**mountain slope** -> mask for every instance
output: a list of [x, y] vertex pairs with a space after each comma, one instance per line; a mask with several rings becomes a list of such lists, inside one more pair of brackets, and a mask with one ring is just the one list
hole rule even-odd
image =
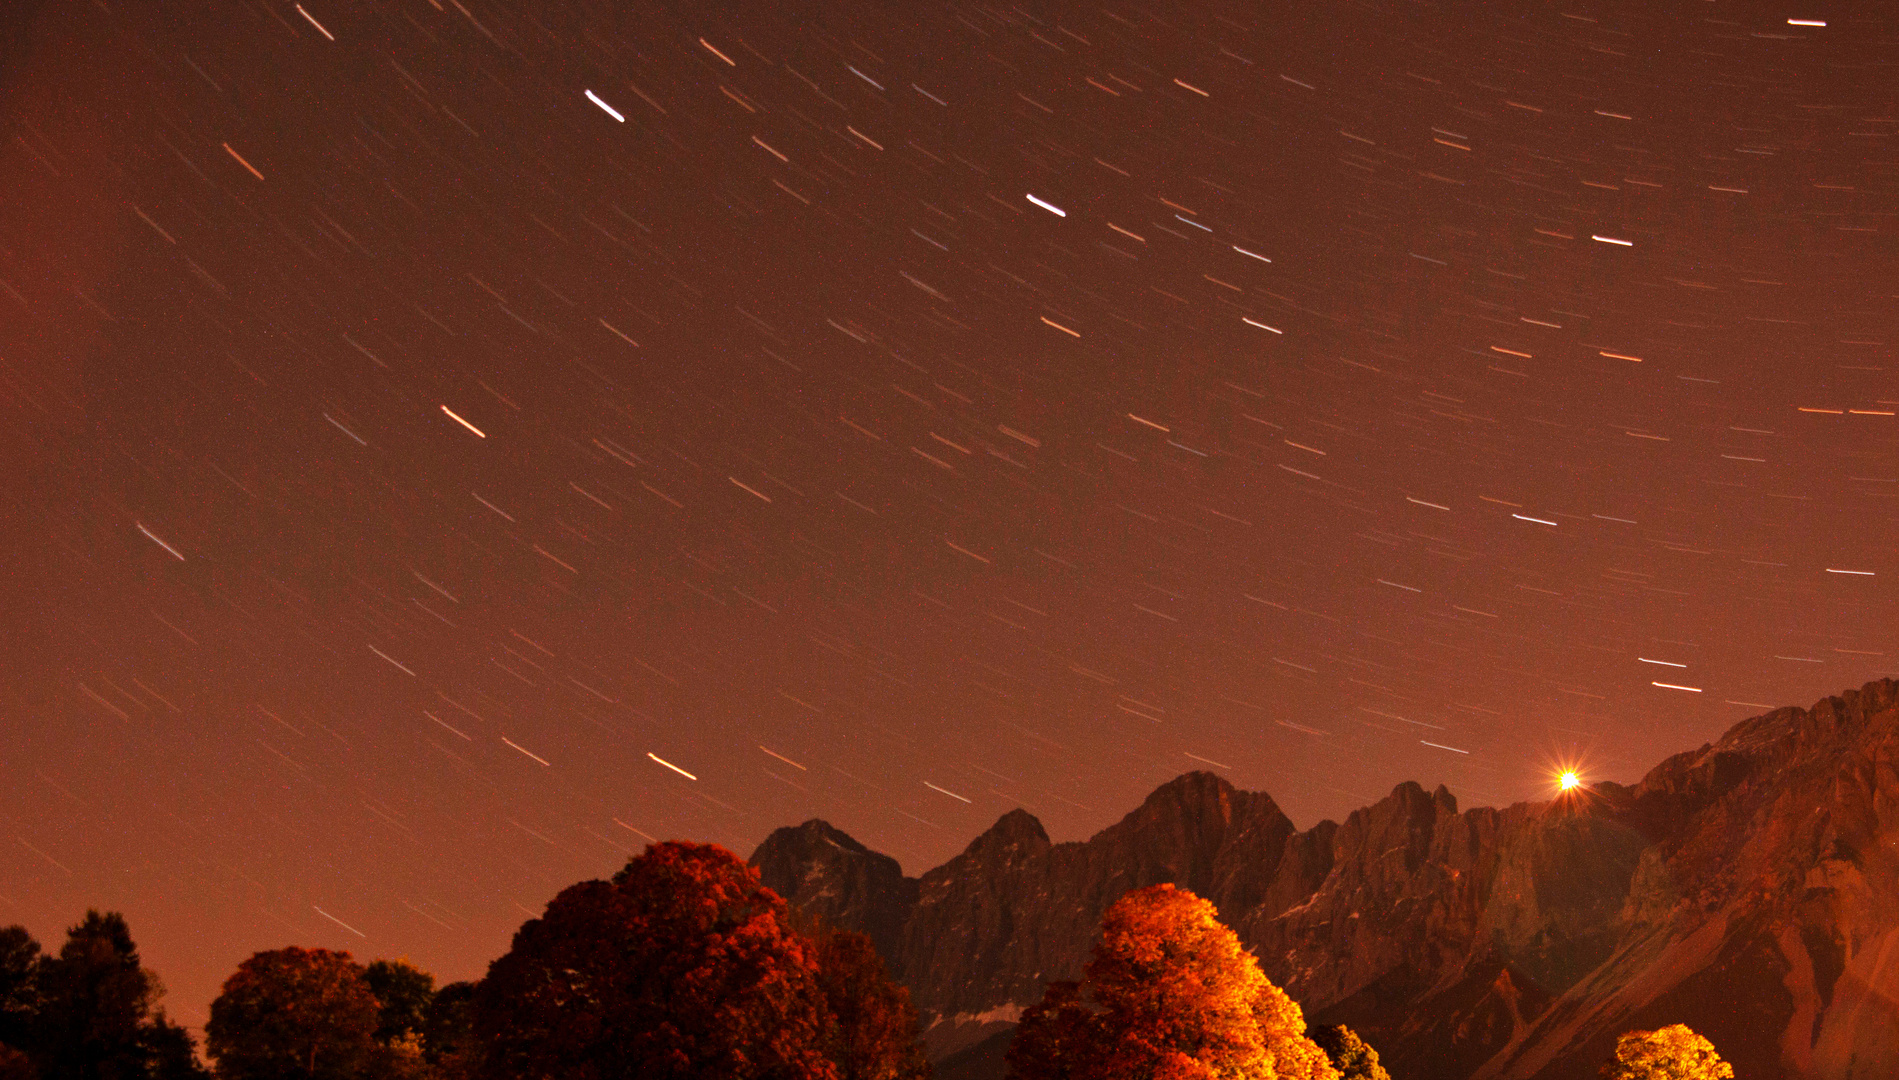
[[1157, 789], [1138, 810], [1085, 842], [1052, 844], [1031, 814], [1010, 812], [955, 858], [915, 879], [820, 821], [773, 833], [753, 857], [768, 883], [802, 908], [871, 934], [927, 1019], [932, 1056], [959, 1078], [996, 1077], [1008, 1027], [1050, 980], [1077, 977], [1102, 911], [1126, 890], [1168, 880], [1207, 896], [1315, 1022], [1348, 1022], [1378, 1047], [1396, 1076], [1417, 1080], [1581, 1080], [1594, 1075], [1620, 1031], [1684, 1021], [1711, 1038], [1742, 1076], [1845, 1079], [1899, 1076], [1899, 686], [1884, 680], [1801, 709], [1786, 708], [1739, 723], [1716, 743], [1665, 760], [1632, 788], [1607, 783], [1548, 802], [1460, 811], [1449, 792], [1408, 783], [1338, 823], [1297, 831], [1267, 795], [1239, 791], [1209, 773], [1189, 773]]

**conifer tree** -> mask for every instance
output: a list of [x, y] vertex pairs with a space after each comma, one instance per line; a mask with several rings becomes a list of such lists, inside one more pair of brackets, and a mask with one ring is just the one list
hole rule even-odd
[[154, 1005], [164, 991], [155, 973], [143, 967], [125, 918], [119, 913], [89, 910], [79, 924], [72, 926], [58, 954], [46, 960], [39, 973], [40, 1009], [35, 1047], [30, 1048], [42, 1080], [138, 1080], [146, 1075], [150, 1061], [146, 1030]]

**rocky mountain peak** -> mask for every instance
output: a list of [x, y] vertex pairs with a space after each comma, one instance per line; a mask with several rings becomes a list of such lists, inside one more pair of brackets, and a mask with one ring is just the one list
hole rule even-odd
[[1548, 801], [1462, 810], [1448, 788], [1405, 783], [1339, 822], [1297, 831], [1272, 800], [1201, 771], [1162, 784], [1134, 811], [1086, 841], [1054, 844], [1029, 812], [1010, 811], [954, 859], [914, 880], [821, 821], [774, 833], [753, 857], [771, 886], [838, 923], [863, 920], [924, 1013], [942, 1077], [996, 1078], [1009, 1026], [1051, 980], [1078, 976], [1104, 909], [1131, 888], [1171, 881], [1207, 897], [1314, 1023], [1349, 1023], [1379, 1048], [1393, 1073], [1422, 1080], [1582, 1080], [1593, 1075], [1621, 1031], [1684, 1021], [1712, 1038], [1742, 1076], [1796, 1080], [1862, 1080], [1899, 1075], [1899, 857], [1899, 684], [1883, 680], [1802, 708], [1781, 708], [1738, 723], [1714, 743], [1668, 758], [1631, 787], [1606, 782]]
[[794, 845], [798, 848], [815, 850], [815, 844], [827, 844], [848, 854], [859, 855], [874, 855], [871, 850], [846, 833], [820, 818], [812, 818], [795, 827], [786, 827], [775, 830], [767, 840], [765, 845]]
[[1148, 816], [1182, 815], [1217, 820], [1224, 824], [1231, 820], [1236, 789], [1224, 779], [1208, 771], [1191, 771], [1162, 784], [1147, 796], [1142, 805], [1131, 817]]
[[812, 819], [799, 826], [776, 829], [756, 850], [750, 860], [766, 885], [783, 896], [796, 911], [829, 924], [865, 933], [884, 957], [894, 956], [904, 925], [917, 898], [916, 880], [904, 877], [895, 859], [871, 850], [821, 819]]
[[1433, 791], [1431, 796], [1434, 803], [1438, 808], [1439, 816], [1455, 816], [1458, 812], [1458, 804], [1455, 797], [1444, 784], [1440, 783]]
[[1052, 845], [1039, 819], [1025, 810], [1018, 808], [1004, 814], [987, 830], [970, 843], [961, 857], [985, 865], [1012, 864], [1046, 853]]

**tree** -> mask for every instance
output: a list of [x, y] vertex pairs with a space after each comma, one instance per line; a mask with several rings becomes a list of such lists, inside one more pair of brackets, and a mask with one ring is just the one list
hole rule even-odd
[[434, 977], [404, 960], [375, 960], [364, 969], [365, 982], [379, 1003], [378, 1024], [374, 1036], [379, 1043], [389, 1043], [405, 1035], [421, 1034], [425, 1014], [435, 994]]
[[1721, 1059], [1711, 1042], [1682, 1024], [1675, 1024], [1653, 1031], [1630, 1031], [1619, 1037], [1612, 1060], [1602, 1067], [1599, 1074], [1606, 1080], [1734, 1080], [1733, 1067]]
[[1127, 893], [1108, 910], [1082, 984], [1052, 983], [1041, 1004], [1025, 1013], [1009, 1053], [1010, 1075], [1018, 1080], [1118, 1080], [1136, 1077], [1216, 1080], [1339, 1080], [1324, 1052], [1307, 1037], [1300, 1008], [1269, 982], [1229, 928], [1220, 923], [1212, 903], [1171, 885], [1159, 885]]
[[156, 974], [143, 967], [126, 921], [119, 913], [91, 910], [69, 933], [57, 956], [41, 956], [39, 944], [21, 927], [0, 928], [0, 1042], [10, 1048], [0, 1055], [0, 1080], [36, 1077], [46, 1080], [208, 1080], [190, 1033], [153, 1008], [165, 991]]
[[1102, 1036], [1098, 1014], [1081, 1001], [1081, 984], [1074, 981], [1059, 981], [1048, 984], [1042, 1001], [1024, 1011], [1006, 1055], [1010, 1080], [1085, 1080], [1092, 1076]]
[[348, 952], [291, 947], [258, 953], [242, 963], [213, 1002], [206, 1030], [208, 1048], [220, 1080], [351, 1080], [374, 1047], [380, 1006], [358, 966]]
[[508, 953], [493, 963], [476, 993], [473, 1028], [482, 1080], [633, 1080], [837, 1080], [838, 1070], [822, 1053], [830, 1024], [813, 945], [788, 928], [786, 904], [734, 855], [718, 846], [669, 842], [650, 846], [608, 881], [585, 881], [560, 892], [540, 917], [521, 926]]
[[1103, 1026], [1110, 1037], [1102, 1049], [1102, 1063], [1109, 1078], [1151, 1075], [1269, 1077], [1276, 1074], [1252, 1006], [1267, 982], [1232, 932], [1219, 923], [1212, 905], [1187, 891], [1162, 885], [1129, 892], [1104, 914], [1100, 936], [1084, 975], [1092, 996], [1103, 1012]]
[[1390, 1075], [1381, 1064], [1377, 1051], [1366, 1043], [1350, 1028], [1342, 1025], [1311, 1028], [1311, 1038], [1325, 1053], [1343, 1080], [1391, 1080]]
[[825, 1055], [836, 1065], [839, 1080], [927, 1080], [930, 1070], [918, 1040], [919, 1020], [906, 989], [888, 979], [883, 963], [867, 935], [817, 925], [808, 932], [815, 942], [819, 984], [833, 1021]]
[[0, 1043], [23, 1052], [32, 1040], [34, 1027], [43, 1005], [42, 969], [45, 961], [41, 956], [41, 946], [23, 926], [15, 925], [0, 929]]
[[198, 1061], [195, 1041], [185, 1027], [172, 1022], [161, 1009], [142, 1030], [141, 1043], [147, 1059], [147, 1074], [150, 1080], [211, 1080], [210, 1072]]
[[425, 1058], [420, 1035], [405, 1032], [386, 1042], [375, 1041], [364, 1058], [356, 1074], [359, 1080], [431, 1080], [438, 1073]]
[[34, 1049], [41, 1080], [136, 1080], [147, 1075], [150, 1059], [144, 1033], [152, 1007], [164, 991], [156, 975], [143, 967], [125, 919], [120, 913], [89, 910], [80, 923], [70, 928], [58, 955], [44, 961], [40, 974], [41, 1009]]
[[449, 1062], [462, 1060], [472, 1047], [472, 1005], [477, 985], [467, 980], [445, 985], [435, 993], [424, 1012], [422, 1030], [425, 1058], [433, 1065], [444, 1065]]
[[1280, 1080], [1338, 1080], [1338, 1071], [1325, 1051], [1308, 1036], [1302, 1008], [1286, 994], [1261, 975], [1262, 986], [1253, 1002], [1254, 1014]]
[[375, 960], [364, 969], [364, 981], [379, 1002], [378, 1022], [373, 1036], [376, 1045], [365, 1060], [362, 1072], [364, 1080], [422, 1080], [431, 1073], [431, 1063], [426, 1056], [423, 1031], [426, 1013], [435, 996], [434, 977], [404, 960]]

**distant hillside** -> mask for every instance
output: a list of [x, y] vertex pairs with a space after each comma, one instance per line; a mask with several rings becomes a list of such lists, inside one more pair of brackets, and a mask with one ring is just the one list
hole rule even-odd
[[1593, 1077], [1620, 1031], [1683, 1021], [1711, 1038], [1742, 1077], [1853, 1080], [1899, 1077], [1899, 685], [1886, 679], [1800, 709], [1788, 707], [1738, 723], [1719, 742], [1665, 760], [1632, 788], [1608, 783], [1548, 802], [1460, 811], [1450, 793], [1408, 783], [1345, 819], [1298, 832], [1270, 798], [1197, 771], [1162, 786], [1126, 818], [1084, 842], [1053, 844], [1032, 814], [1013, 810], [951, 860], [916, 879], [820, 820], [773, 832], [752, 857], [768, 884], [801, 908], [870, 934], [931, 1025], [928, 1040], [942, 1080], [995, 1080], [1014, 1020], [1049, 980], [1077, 977], [1101, 912], [1129, 888], [1172, 881], [1208, 897], [1314, 1022], [1347, 1022], [1375, 1045], [1399, 1080], [1582, 1080]]

